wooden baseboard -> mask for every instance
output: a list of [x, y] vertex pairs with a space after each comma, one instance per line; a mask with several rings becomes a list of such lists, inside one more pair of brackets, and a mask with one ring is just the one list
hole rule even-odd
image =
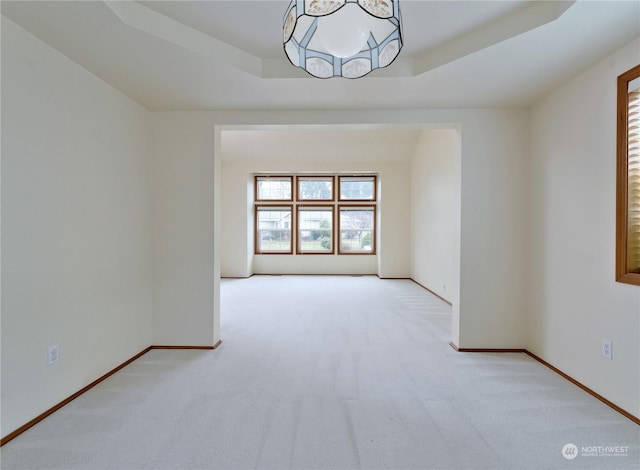
[[452, 302], [451, 302], [420, 283], [411, 278], [410, 280], [417, 284], [419, 286], [426, 290], [431, 294], [438, 298], [450, 306], [453, 306]]
[[539, 357], [525, 349], [525, 353], [537, 361], [550, 369], [586, 392], [629, 419], [640, 426], [640, 418], [634, 415], [613, 403], [604, 397], [565, 373]]
[[525, 353], [537, 361], [595, 398], [632, 421], [636, 424], [640, 425], [640, 418], [639, 418], [615, 404], [575, 379], [549, 363], [526, 349], [509, 349], [487, 348], [460, 348], [450, 341], [450, 346], [458, 352], [466, 352], [501, 353], [510, 352]]
[[153, 345], [146, 348], [140, 352], [81, 389], [31, 420], [0, 439], [0, 447], [13, 439], [38, 423], [53, 413], [66, 405], [120, 370], [136, 360], [148, 352], [155, 349], [166, 349], [215, 350], [221, 343], [221, 339], [212, 346], [171, 346]]
[[219, 339], [214, 345], [210, 346], [192, 346], [170, 345], [154, 345], [150, 346], [150, 349], [157, 350], [215, 350], [223, 342]]
[[0, 439], [0, 446], [2, 446], [24, 432], [56, 411], [72, 401], [106, 379], [145, 354], [153, 348], [150, 346], [105, 374], [70, 396], [39, 415], [22, 426]]
[[[83, 388], [15, 430], [0, 439], [0, 447], [24, 432], [56, 411], [75, 399], [148, 352], [154, 349], [213, 350], [219, 347], [223, 341], [219, 340], [212, 346], [168, 346], [156, 345], [150, 346], [102, 376]], [[640, 419], [634, 415], [613, 403], [604, 397], [526, 349], [512, 348], [514, 349], [496, 348], [460, 348], [450, 341], [450, 346], [455, 350], [459, 352], [484, 353], [524, 353], [528, 355], [575, 385], [632, 421], [636, 424], [640, 425]]]
[[458, 352], [483, 353], [525, 353], [527, 350], [520, 348], [460, 348], [452, 342], [449, 342], [451, 347]]

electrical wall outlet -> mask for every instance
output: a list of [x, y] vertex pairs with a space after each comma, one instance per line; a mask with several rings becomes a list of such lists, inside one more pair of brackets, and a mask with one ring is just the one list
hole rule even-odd
[[607, 339], [603, 338], [602, 341], [602, 354], [605, 358], [612, 359], [612, 342]]
[[59, 360], [59, 346], [60, 345], [56, 344], [48, 347], [47, 355], [47, 359], [48, 365], [51, 365], [58, 362]]

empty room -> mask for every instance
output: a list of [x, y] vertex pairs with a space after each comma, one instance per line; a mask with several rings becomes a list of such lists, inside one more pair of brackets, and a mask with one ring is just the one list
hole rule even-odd
[[490, 469], [639, 468], [640, 454], [640, 3], [634, 1], [263, 0], [259, 1], [1, 1], [0, 464], [3, 469]]

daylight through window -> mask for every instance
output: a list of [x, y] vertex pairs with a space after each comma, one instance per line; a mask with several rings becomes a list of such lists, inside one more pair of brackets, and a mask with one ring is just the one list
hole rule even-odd
[[292, 253], [292, 239], [291, 235], [292, 225], [292, 206], [274, 206], [256, 205], [256, 234], [255, 253], [274, 253], [287, 254]]
[[292, 176], [258, 176], [256, 179], [256, 190], [255, 192], [257, 201], [292, 201]]
[[255, 175], [255, 254], [302, 254], [374, 255], [376, 246], [376, 175], [323, 175], [319, 176], [297, 175]]
[[333, 253], [333, 219], [334, 221], [333, 207], [329, 206], [318, 206], [314, 207], [306, 206], [298, 206], [298, 215], [297, 219], [298, 233], [298, 248], [297, 252], [301, 254], [308, 254], [313, 253], [328, 254]]
[[354, 254], [356, 253], [367, 254], [372, 252], [374, 247], [375, 207], [375, 206], [356, 207], [351, 206], [349, 207], [341, 207], [339, 213], [340, 240], [339, 251], [342, 254], [349, 253]]
[[616, 278], [619, 282], [640, 285], [640, 65], [639, 65], [618, 77], [618, 99], [617, 162], [618, 167], [617, 180], [617, 217]]

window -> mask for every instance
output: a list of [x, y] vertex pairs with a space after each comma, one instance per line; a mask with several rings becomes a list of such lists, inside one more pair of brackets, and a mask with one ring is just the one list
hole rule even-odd
[[301, 201], [332, 201], [335, 199], [333, 189], [333, 184], [334, 178], [332, 177], [297, 177], [298, 187], [297, 199]]
[[255, 254], [280, 254], [303, 255], [309, 254], [342, 255], [376, 255], [376, 175], [255, 175]]
[[339, 181], [340, 201], [372, 201], [376, 199], [375, 182], [375, 176], [365, 176], [361, 177], [357, 176], [350, 176], [346, 177], [340, 176]]
[[375, 241], [374, 237], [375, 217], [375, 206], [342, 206], [339, 211], [340, 242], [339, 249], [339, 254], [371, 254], [375, 253]]
[[298, 241], [297, 252], [301, 254], [330, 254], [334, 252], [333, 243], [333, 207], [329, 206], [298, 206]]
[[256, 183], [256, 190], [255, 192], [257, 201], [292, 201], [292, 176], [258, 176], [255, 181]]
[[273, 206], [257, 205], [255, 213], [255, 223], [256, 229], [255, 252], [258, 254], [288, 254], [292, 253], [291, 221], [292, 213], [292, 206]]
[[640, 285], [640, 64], [618, 77], [617, 112], [617, 191], [616, 281]]

